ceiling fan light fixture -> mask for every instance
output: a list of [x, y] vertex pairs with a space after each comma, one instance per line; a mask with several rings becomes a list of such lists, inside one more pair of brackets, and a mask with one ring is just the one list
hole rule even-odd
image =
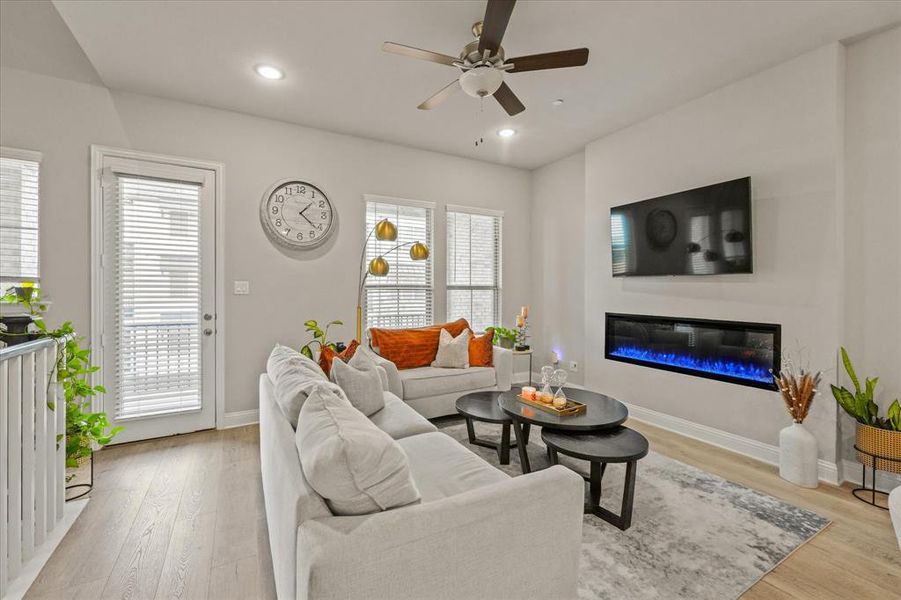
[[261, 77], [271, 80], [278, 80], [283, 79], [285, 75], [283, 71], [280, 69], [271, 65], [263, 64], [259, 64], [254, 67], [254, 71]]
[[460, 84], [465, 93], [476, 98], [480, 98], [494, 94], [502, 84], [504, 78], [503, 71], [488, 66], [484, 66], [471, 69], [463, 73], [459, 79]]
[[516, 134], [516, 130], [511, 128], [504, 128], [497, 131], [497, 136], [504, 138], [510, 138]]

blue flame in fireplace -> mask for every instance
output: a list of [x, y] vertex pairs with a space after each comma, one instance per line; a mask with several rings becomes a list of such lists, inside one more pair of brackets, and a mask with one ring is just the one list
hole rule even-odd
[[620, 346], [610, 353], [611, 355], [640, 361], [677, 367], [765, 383], [773, 384], [773, 377], [766, 368], [750, 363], [745, 363], [728, 360], [702, 358], [686, 354], [663, 352], [631, 346]]

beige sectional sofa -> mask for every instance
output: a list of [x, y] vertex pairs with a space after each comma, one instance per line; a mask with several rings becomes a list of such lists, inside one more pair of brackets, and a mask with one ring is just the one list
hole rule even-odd
[[431, 366], [399, 370], [392, 362], [380, 356], [372, 349], [362, 345], [358, 350], [369, 354], [375, 362], [384, 368], [388, 375], [388, 390], [401, 399], [426, 418], [432, 418], [456, 414], [455, 402], [461, 396], [472, 391], [505, 391], [511, 389], [513, 373], [513, 362], [512, 351], [495, 346], [493, 350], [492, 367], [470, 367], [463, 369], [432, 367]]
[[[265, 504], [277, 592], [280, 599], [428, 599], [576, 598], [584, 486], [581, 478], [570, 470], [559, 466], [512, 479], [437, 428], [390, 390], [383, 390], [385, 407], [370, 416], [371, 423], [394, 439], [406, 455], [412, 477], [421, 497], [417, 503], [365, 515], [337, 516], [331, 512], [328, 502], [314, 491], [304, 474], [295, 431], [278, 401], [272, 379], [265, 373], [260, 376], [260, 443]], [[298, 432], [305, 430], [301, 411]]]

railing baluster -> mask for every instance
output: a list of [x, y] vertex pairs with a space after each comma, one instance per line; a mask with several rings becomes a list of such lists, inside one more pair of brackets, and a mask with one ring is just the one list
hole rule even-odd
[[36, 547], [43, 543], [48, 529], [46, 517], [46, 474], [47, 466], [46, 445], [48, 413], [46, 402], [47, 362], [47, 348], [42, 348], [34, 354], [35, 358], [33, 383], [35, 400], [35, 445], [34, 494], [34, 508], [35, 522], [34, 543]]
[[22, 558], [23, 562], [28, 560], [34, 555], [35, 537], [35, 495], [34, 491], [35, 477], [35, 352], [26, 354], [22, 358]]
[[22, 463], [22, 430], [21, 426], [22, 388], [22, 357], [18, 356], [9, 360], [8, 386], [9, 390], [8, 415], [8, 529], [8, 572], [10, 580], [15, 579], [21, 569], [22, 549], [22, 494], [21, 485]]
[[10, 577], [8, 570], [8, 499], [7, 495], [8, 483], [8, 455], [9, 445], [7, 425], [9, 421], [8, 410], [10, 399], [8, 369], [8, 362], [3, 360], [0, 364], [0, 456], [0, 496], [0, 597], [5, 595]]
[[55, 408], [48, 413], [47, 422], [48, 435], [46, 442], [46, 458], [47, 462], [46, 473], [46, 486], [47, 494], [46, 501], [47, 521], [48, 531], [54, 528], [58, 519], [62, 517], [62, 513], [57, 511], [57, 500], [58, 488], [64, 484], [57, 481], [57, 472], [55, 467], [57, 454], [56, 437], [58, 430], [56, 416], [60, 411], [65, 412], [65, 406], [58, 403], [55, 364], [56, 366], [56, 346], [52, 346], [46, 350], [49, 354], [47, 365], [48, 372], [48, 379], [52, 377], [53, 383], [47, 387], [47, 403]]

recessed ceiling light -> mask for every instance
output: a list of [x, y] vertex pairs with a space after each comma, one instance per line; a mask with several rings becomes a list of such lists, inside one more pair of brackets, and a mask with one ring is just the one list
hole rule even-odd
[[497, 135], [503, 138], [508, 138], [513, 136], [516, 134], [516, 130], [509, 128], [505, 128], [497, 131]]
[[275, 80], [284, 79], [284, 72], [276, 67], [270, 65], [260, 64], [254, 68], [255, 72], [260, 76], [266, 79]]
[[564, 102], [564, 100], [559, 98], [552, 101], [551, 104], [555, 106], [559, 106], [563, 104]]

